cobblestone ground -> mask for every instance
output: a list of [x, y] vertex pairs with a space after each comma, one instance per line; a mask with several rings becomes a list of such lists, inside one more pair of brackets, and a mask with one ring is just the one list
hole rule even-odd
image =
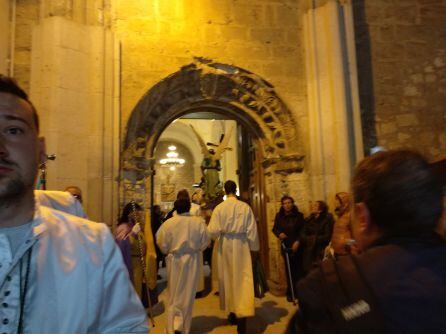
[[[255, 317], [249, 318], [247, 324], [248, 333], [252, 334], [265, 333], [283, 333], [290, 318], [296, 308], [293, 304], [286, 301], [285, 297], [277, 297], [267, 293], [263, 299], [255, 299], [256, 311]], [[227, 334], [236, 333], [236, 326], [229, 325], [227, 318], [227, 314], [219, 309], [219, 297], [214, 295], [214, 291], [209, 291], [205, 297], [196, 299], [194, 305], [191, 334], [202, 334], [206, 333], [223, 334]], [[165, 311], [165, 301], [167, 296], [165, 274], [164, 268], [159, 271], [163, 279], [159, 281], [159, 287], [162, 291], [159, 297], [160, 301], [154, 309], [155, 319], [156, 326], [150, 330], [150, 334], [158, 334], [165, 333], [166, 316]], [[209, 268], [205, 265], [205, 272], [209, 273]], [[209, 283], [209, 276], [207, 276], [207, 283]]]

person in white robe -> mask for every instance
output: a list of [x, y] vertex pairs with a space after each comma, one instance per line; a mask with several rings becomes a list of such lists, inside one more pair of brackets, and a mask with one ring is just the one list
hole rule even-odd
[[[203, 252], [200, 252], [199, 271], [198, 280], [197, 293], [202, 294], [205, 289], [205, 280], [204, 271], [203, 256]], [[202, 217], [202, 213], [200, 205], [197, 204], [191, 201], [191, 207], [189, 212], [191, 216], [198, 216]], [[187, 189], [183, 189], [179, 191], [177, 195], [177, 199], [182, 199], [182, 198], [186, 199], [190, 201], [190, 198], [189, 193]], [[175, 208], [173, 208], [169, 217], [170, 218], [173, 216], [177, 215]]]
[[229, 313], [229, 320], [232, 322], [237, 322], [237, 327], [238, 333], [246, 333], [246, 317], [254, 316], [255, 311], [254, 302], [254, 289], [252, 264], [250, 251], [259, 251], [259, 240], [255, 218], [249, 205], [237, 199], [236, 195], [236, 186], [235, 182], [228, 180], [224, 186], [227, 197], [225, 201], [219, 204], [214, 210], [208, 227], [208, 231], [212, 238], [219, 238], [217, 258], [218, 265], [220, 308]]
[[201, 258], [200, 253], [209, 245], [210, 240], [204, 220], [200, 217], [191, 215], [190, 212], [191, 205], [189, 199], [178, 199], [175, 203], [175, 207], [177, 214], [163, 223], [156, 234], [157, 243], [161, 251], [166, 254], [166, 262], [168, 286], [167, 327], [167, 334], [178, 332], [185, 334], [190, 333], [193, 306], [199, 278], [199, 271]]
[[69, 193], [64, 191], [37, 190], [34, 190], [34, 194], [36, 202], [44, 206], [48, 207], [77, 216], [83, 218], [88, 218], [83, 208], [81, 203]]

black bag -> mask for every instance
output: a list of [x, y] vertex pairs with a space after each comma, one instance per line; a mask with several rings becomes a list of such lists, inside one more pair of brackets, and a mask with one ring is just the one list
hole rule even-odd
[[338, 329], [339, 333], [352, 334], [376, 334], [385, 333], [384, 320], [383, 316], [380, 310], [374, 293], [364, 276], [362, 271], [354, 256], [350, 255], [340, 257], [338, 261], [329, 258], [321, 263], [320, 268], [322, 272], [324, 293], [327, 299], [327, 304]]

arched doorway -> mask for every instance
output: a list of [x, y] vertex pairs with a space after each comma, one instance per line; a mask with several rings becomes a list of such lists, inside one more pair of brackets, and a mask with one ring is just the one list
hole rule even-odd
[[272, 281], [284, 282], [280, 254], [280, 246], [275, 238], [268, 238], [274, 219], [273, 213], [277, 208], [277, 203], [282, 193], [286, 192], [283, 178], [292, 173], [300, 173], [303, 168], [303, 157], [300, 153], [296, 132], [297, 127], [291, 113], [284, 103], [277, 95], [272, 85], [253, 73], [234, 66], [214, 62], [200, 58], [161, 81], [153, 87], [143, 96], [134, 109], [128, 122], [122, 157], [121, 190], [122, 203], [132, 198], [142, 202], [146, 208], [151, 207], [153, 198], [154, 150], [162, 133], [170, 123], [184, 115], [205, 110], [225, 115], [236, 121], [244, 128], [246, 149], [250, 156], [251, 168], [248, 183], [252, 206], [257, 217], [261, 242], [261, 259], [267, 269], [267, 274]]

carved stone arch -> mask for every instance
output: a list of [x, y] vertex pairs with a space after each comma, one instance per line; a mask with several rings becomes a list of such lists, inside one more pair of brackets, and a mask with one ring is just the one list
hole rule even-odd
[[152, 155], [158, 139], [165, 128], [175, 119], [185, 114], [206, 108], [232, 117], [246, 126], [252, 131], [259, 140], [264, 159], [263, 165], [267, 173], [287, 174], [302, 171], [303, 157], [300, 153], [297, 137], [296, 123], [290, 111], [282, 100], [277, 95], [272, 85], [260, 77], [244, 69], [231, 65], [216, 63], [206, 59], [196, 58], [193, 63], [183, 67], [154, 86], [142, 97], [132, 112], [128, 122], [122, 158], [123, 174], [123, 179], [131, 183], [140, 182], [150, 173]]
[[157, 143], [165, 128], [176, 119], [187, 113], [205, 111], [211, 111], [229, 116], [249, 130], [254, 138], [256, 148], [254, 173], [252, 194], [253, 210], [258, 209], [259, 229], [261, 252], [260, 257], [269, 278], [270, 289], [277, 292], [284, 289], [283, 282], [286, 282], [282, 261], [280, 244], [274, 236], [270, 236], [277, 202], [283, 193], [289, 193], [287, 175], [303, 171], [303, 157], [300, 153], [297, 135], [297, 125], [290, 111], [276, 93], [273, 86], [255, 74], [235, 66], [223, 64], [200, 58], [164, 79], [151, 88], [140, 100], [134, 109], [128, 122], [122, 157], [121, 190], [121, 204], [133, 199], [143, 204], [145, 208], [151, 208], [154, 185], [154, 159], [153, 154]]

